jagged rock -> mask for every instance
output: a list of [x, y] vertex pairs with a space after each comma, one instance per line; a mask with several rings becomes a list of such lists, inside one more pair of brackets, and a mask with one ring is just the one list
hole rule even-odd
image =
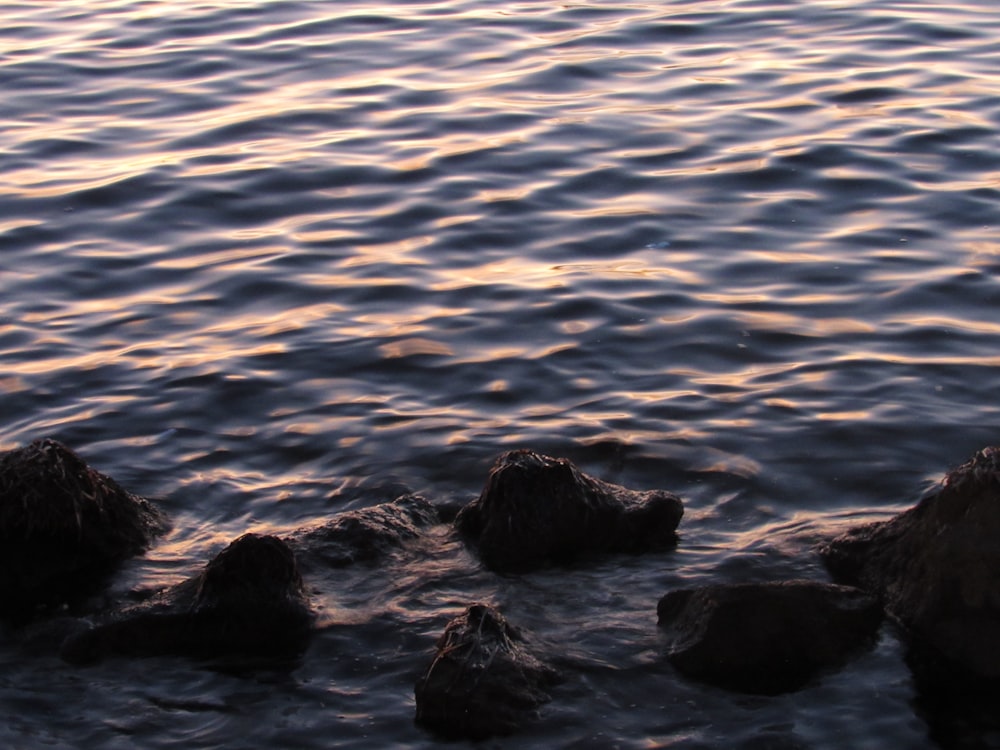
[[1000, 685], [1000, 529], [1000, 447], [988, 447], [948, 475], [940, 486], [915, 506], [889, 520], [855, 528], [826, 544], [819, 552], [835, 579], [862, 587], [880, 598], [888, 612], [906, 628], [911, 646], [911, 662], [918, 670], [929, 669], [932, 680], [943, 679], [952, 687], [971, 684], [970, 679], [978, 678]]
[[718, 585], [671, 591], [658, 602], [659, 625], [667, 631], [669, 661], [681, 672], [694, 679], [737, 691], [762, 694], [775, 694], [798, 689], [825, 670], [841, 666], [862, 646], [873, 642], [883, 615], [877, 600], [854, 588], [812, 581], [796, 580], [779, 582]]
[[91, 468], [71, 450], [53, 439], [44, 439], [0, 455], [0, 618], [18, 621], [65, 604], [76, 605], [95, 592], [122, 561], [147, 549], [155, 537], [168, 529], [165, 515], [149, 502], [124, 490], [111, 478]]
[[316, 559], [326, 565], [340, 567], [363, 561], [375, 560], [402, 546], [407, 542], [419, 536], [421, 529], [440, 522], [434, 507], [422, 495], [403, 495], [390, 502], [337, 514], [332, 520], [322, 526], [297, 533], [288, 540], [299, 556]]
[[230, 659], [253, 661], [291, 660], [298, 656], [307, 644], [314, 618], [293, 553], [286, 543], [276, 537], [247, 534], [234, 541], [207, 564], [200, 574], [166, 590], [149, 601], [122, 610], [88, 631], [70, 637], [63, 646], [62, 655], [68, 662], [89, 663], [111, 655], [138, 656], [165, 655], [184, 655], [218, 662]]
[[438, 641], [435, 657], [415, 686], [416, 721], [443, 736], [451, 738], [483, 739], [490, 736], [511, 734], [532, 717], [539, 706], [551, 699], [545, 690], [560, 679], [558, 673], [529, 652], [523, 636], [493, 607], [478, 602], [449, 623]]
[[675, 531], [683, 512], [681, 499], [663, 490], [634, 491], [583, 474], [569, 460], [552, 458], [525, 449], [502, 454], [492, 467], [486, 484], [479, 497], [461, 510], [455, 520], [456, 529], [477, 547], [480, 558], [487, 567], [500, 572], [521, 572], [552, 563], [564, 563], [586, 554], [605, 552], [639, 552], [672, 546], [676, 541]]

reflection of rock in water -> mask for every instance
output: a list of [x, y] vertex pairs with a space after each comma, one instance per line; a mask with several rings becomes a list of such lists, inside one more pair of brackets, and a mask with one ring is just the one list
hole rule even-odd
[[278, 661], [295, 659], [307, 645], [313, 621], [313, 617], [293, 553], [285, 543], [276, 537], [247, 534], [234, 541], [208, 563], [199, 575], [166, 590], [152, 600], [116, 613], [108, 620], [92, 629], [68, 639], [63, 648], [63, 657], [72, 662], [92, 662], [111, 655], [145, 656], [163, 654], [184, 655], [211, 660], [234, 659]]
[[529, 652], [523, 637], [496, 609], [484, 604], [474, 604], [448, 624], [438, 643], [434, 659], [415, 685], [416, 721], [446, 737], [476, 739], [508, 734], [518, 729], [538, 707], [550, 699], [545, 689], [559, 679], [557, 673]]
[[123, 560], [145, 550], [168, 526], [164, 515], [149, 502], [125, 491], [113, 480], [89, 467], [80, 457], [55, 440], [44, 439], [0, 456], [0, 613], [7, 619], [23, 619], [38, 611], [68, 603], [77, 604], [100, 588], [108, 574]]
[[855, 588], [812, 581], [798, 581], [720, 585], [672, 591], [661, 599], [657, 608], [660, 626], [666, 629], [669, 640], [668, 659], [683, 673], [695, 679], [744, 692], [774, 694], [799, 689], [823, 671], [840, 667], [861, 649], [873, 644], [883, 614], [877, 600]]
[[547, 457], [525, 449], [504, 454], [495, 461], [481, 495], [460, 511], [455, 521], [456, 528], [475, 545], [482, 561], [489, 568], [503, 572], [521, 572], [552, 563], [565, 563], [583, 555], [605, 552], [638, 552], [672, 546], [676, 540], [675, 531], [683, 513], [682, 502], [674, 495], [663, 490], [633, 491], [583, 474], [569, 460]]

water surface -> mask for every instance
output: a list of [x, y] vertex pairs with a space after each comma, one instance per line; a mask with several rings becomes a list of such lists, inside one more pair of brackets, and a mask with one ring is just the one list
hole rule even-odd
[[123, 573], [116, 590], [176, 582], [245, 530], [282, 532], [413, 490], [449, 503], [476, 495], [496, 454], [520, 446], [574, 459], [585, 472], [637, 488], [671, 488], [688, 506], [677, 551], [509, 578], [490, 575], [442, 529], [384, 565], [312, 577], [324, 627], [298, 670], [253, 678], [218, 674], [179, 660], [120, 661], [81, 670], [4, 647], [0, 695], [7, 747], [435, 747], [438, 741], [413, 725], [413, 684], [446, 621], [473, 600], [491, 601], [531, 632], [570, 674], [518, 747], [879, 747], [990, 746], [981, 727], [951, 739], [921, 712], [894, 632], [849, 667], [794, 695], [763, 699], [738, 696], [684, 682], [663, 662], [654, 604], [672, 585], [825, 575], [812, 552], [816, 542], [854, 523], [893, 514], [999, 433], [1000, 265], [1000, 12], [988, 1], [750, 0], [727, 2], [480, 2], [66, 1], [4, 4], [0, 48], [0, 449], [53, 435], [134, 491], [159, 498], [176, 520], [171, 536]]

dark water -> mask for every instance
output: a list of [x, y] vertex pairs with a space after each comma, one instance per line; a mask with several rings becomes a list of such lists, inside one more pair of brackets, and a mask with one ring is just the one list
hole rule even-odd
[[[51, 3], [0, 3], [0, 449], [54, 435], [135, 492], [163, 499], [176, 530], [114, 584], [120, 591], [177, 582], [244, 530], [282, 532], [410, 490], [451, 502], [476, 495], [496, 454], [520, 446], [571, 458], [586, 472], [636, 488], [671, 488], [688, 506], [677, 551], [503, 579], [486, 572], [442, 529], [385, 564], [311, 577], [324, 625], [301, 666], [290, 674], [236, 678], [177, 659], [118, 661], [83, 669], [0, 645], [0, 744], [6, 747], [428, 748], [440, 743], [413, 725], [413, 684], [445, 622], [473, 600], [491, 601], [532, 634], [570, 675], [536, 723], [514, 740], [486, 744], [532, 748], [920, 748], [951, 744], [919, 705], [893, 632], [846, 669], [792, 695], [756, 699], [690, 684], [663, 663], [654, 603], [671, 585], [823, 575], [812, 545], [851, 524], [897, 512], [976, 449], [1000, 440], [1000, 136], [1000, 12], [992, 1], [748, 0], [725, 2], [336, 2], [63, 0]], [[1000, 740], [975, 723], [959, 732], [965, 747], [1000, 746]]]

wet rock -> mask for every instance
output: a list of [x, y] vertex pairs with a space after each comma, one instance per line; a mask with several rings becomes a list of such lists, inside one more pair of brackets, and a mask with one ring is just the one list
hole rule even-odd
[[887, 521], [858, 527], [831, 541], [819, 551], [834, 579], [860, 586], [881, 599], [887, 611], [906, 628], [911, 646], [910, 659], [920, 678], [925, 670], [930, 681], [943, 680], [952, 688], [971, 685], [977, 678], [1000, 686], [1000, 556], [1000, 448], [992, 447], [982, 450], [947, 476], [941, 485], [912, 508]]
[[557, 672], [530, 653], [521, 633], [507, 622], [497, 610], [485, 604], [474, 604], [447, 625], [437, 644], [437, 650], [432, 663], [415, 684], [416, 722], [448, 738], [482, 739], [490, 736], [511, 734], [534, 715], [538, 707], [551, 699], [545, 690], [559, 679]]
[[129, 493], [109, 477], [89, 467], [80, 457], [56, 440], [44, 439], [0, 455], [0, 617], [9, 620], [25, 620], [36, 614], [67, 604], [75, 606], [100, 589], [109, 574], [124, 560], [147, 549], [155, 537], [169, 528], [164, 514], [146, 500]]
[[63, 658], [74, 663], [90, 663], [111, 655], [137, 656], [182, 655], [218, 662], [294, 660], [304, 650], [311, 632], [314, 616], [307, 599], [294, 555], [286, 543], [276, 537], [247, 534], [234, 541], [207, 564], [200, 574], [165, 591], [146, 602], [124, 609], [87, 631], [69, 638], [62, 647]]
[[676, 541], [675, 531], [683, 513], [681, 499], [663, 490], [633, 491], [583, 474], [569, 460], [552, 458], [525, 449], [502, 454], [495, 462], [480, 496], [461, 510], [455, 520], [456, 529], [477, 547], [480, 558], [487, 567], [500, 572], [522, 572], [553, 563], [564, 563], [586, 554], [605, 552], [639, 552], [673, 546]]
[[667, 630], [669, 661], [680, 671], [691, 678], [733, 690], [761, 694], [775, 694], [799, 689], [822, 672], [841, 666], [860, 648], [873, 642], [883, 615], [876, 599], [855, 588], [812, 581], [799, 580], [778, 582], [717, 585], [672, 591], [658, 602], [659, 625]]
[[300, 532], [288, 540], [298, 555], [304, 558], [315, 559], [328, 566], [341, 567], [358, 562], [378, 559], [418, 537], [422, 529], [440, 522], [434, 507], [422, 496], [410, 494], [402, 496], [390, 502], [356, 510], [339, 513], [329, 522], [319, 527]]

